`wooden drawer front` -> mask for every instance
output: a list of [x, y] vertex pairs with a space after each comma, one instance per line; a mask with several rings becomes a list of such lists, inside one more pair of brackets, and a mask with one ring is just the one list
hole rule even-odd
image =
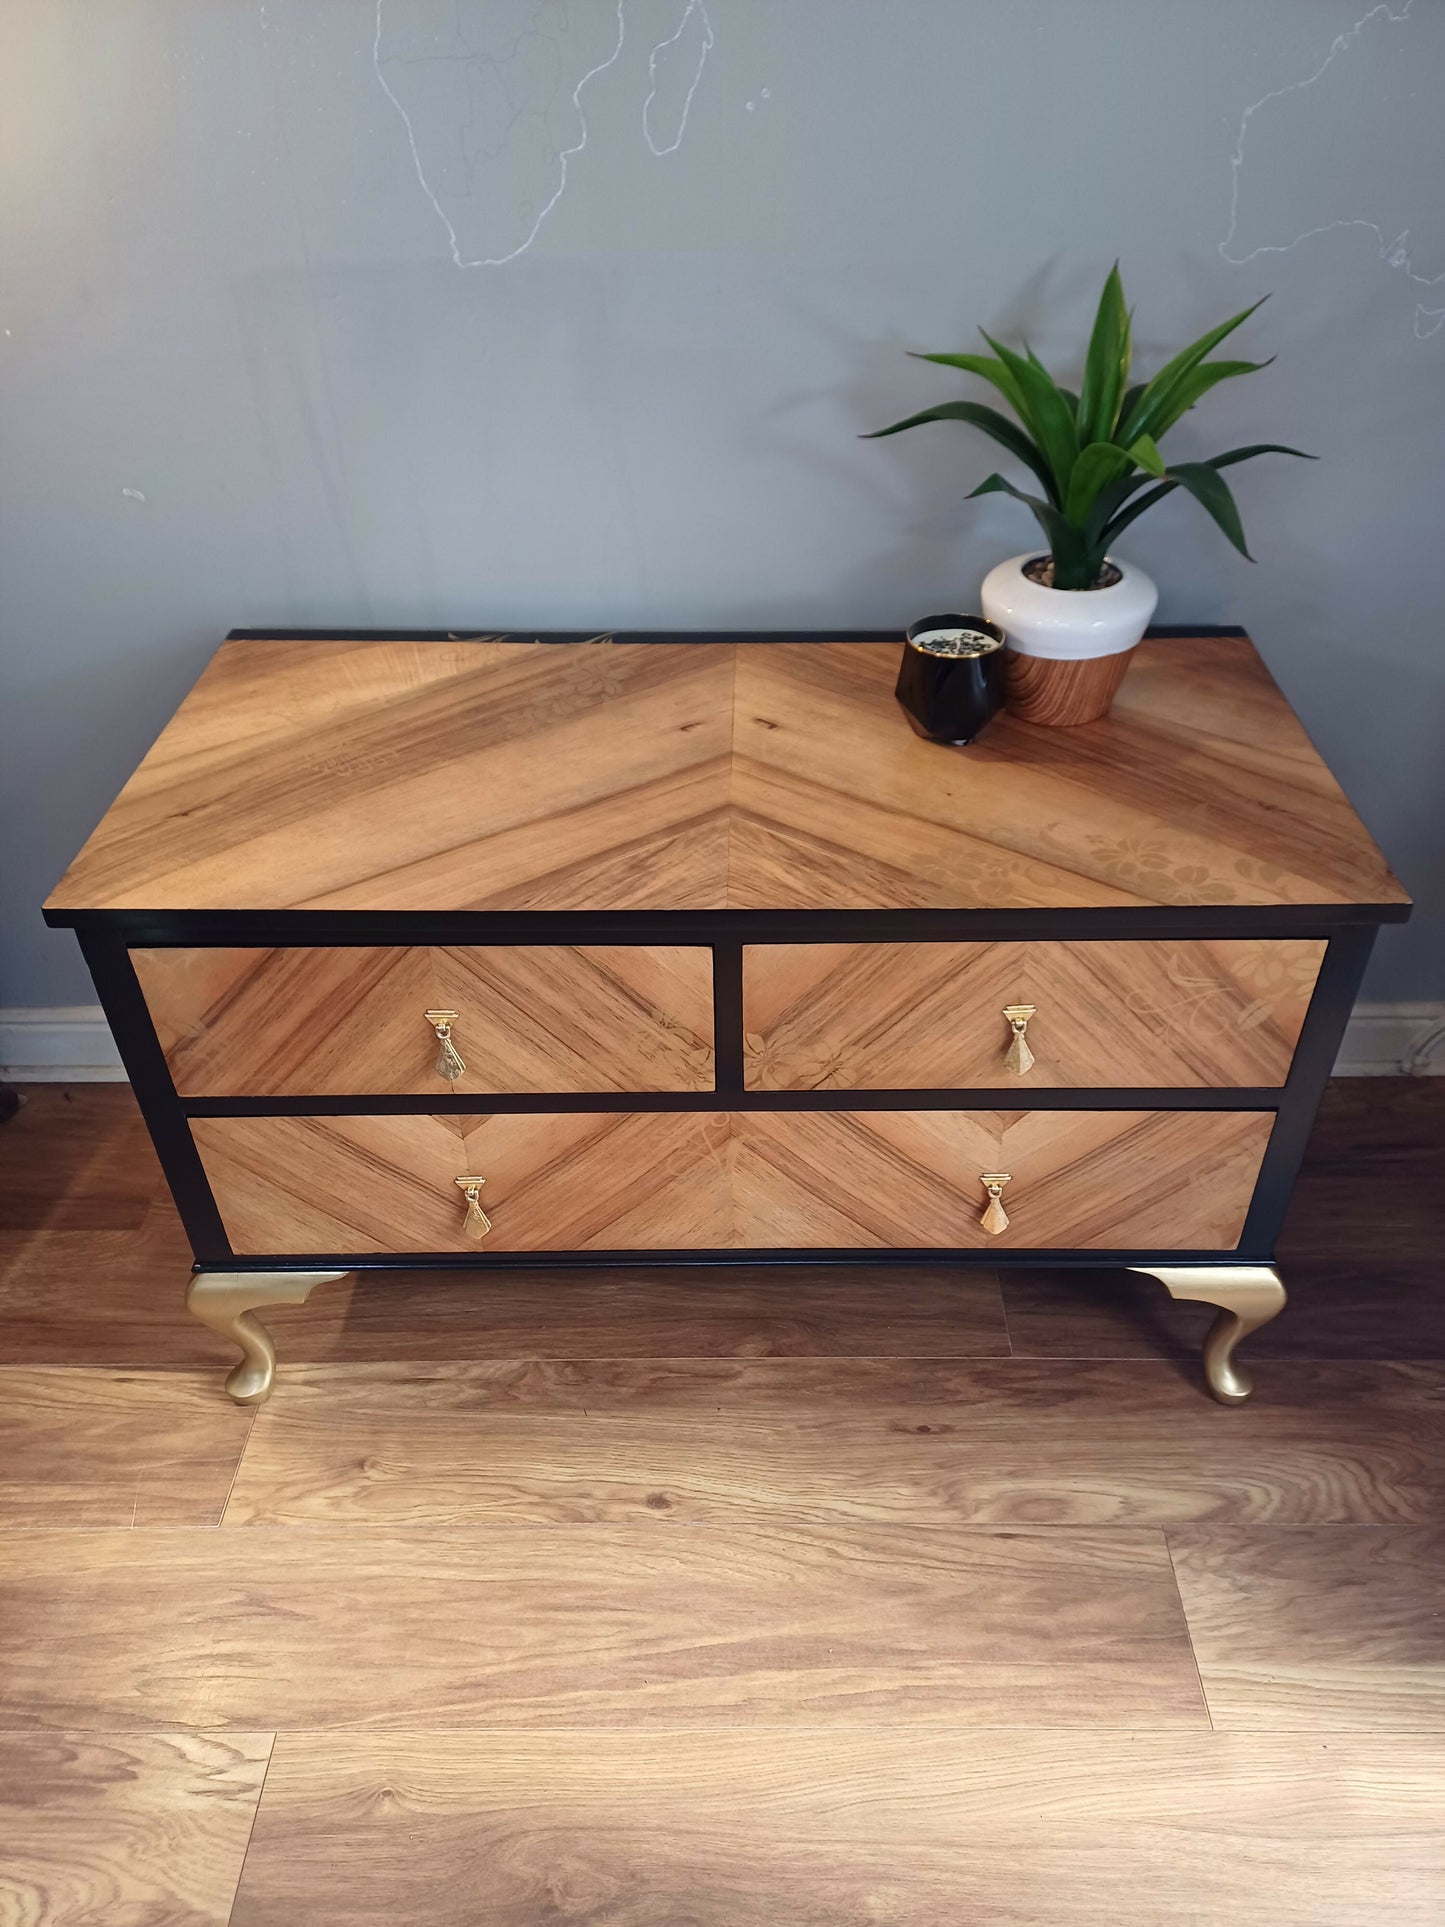
[[[1278, 940], [823, 944], [746, 946], [744, 953], [745, 1078], [748, 1089], [1184, 1088], [1198, 1086], [1277, 1086], [1284, 1083], [1324, 953], [1322, 940]], [[1026, 1035], [1035, 1065], [1021, 1076], [1004, 1067], [1012, 1035], [1005, 1006], [1035, 1005]]]
[[[233, 1248], [242, 1256], [565, 1250], [810, 1247], [1227, 1250], [1236, 1246], [1273, 1121], [1271, 1114], [1223, 1112], [965, 1112], [938, 1111], [607, 1113], [464, 1116], [426, 1115], [196, 1119], [191, 1126]], [[1011, 1172], [1004, 1196], [1010, 1227], [995, 1237], [982, 1230], [983, 1172]], [[476, 1244], [466, 1236], [462, 1176], [486, 1178], [480, 1198], [493, 1230]]]
[[[1274, 1119], [1269, 1113], [1080, 1111], [964, 1112], [937, 1111], [751, 1112], [735, 1116], [733, 1174], [738, 1244], [744, 1247], [789, 1246], [1188, 1250], [1227, 1250], [1236, 1247]], [[986, 1171], [1012, 1174], [1002, 1198], [1010, 1220], [1007, 1230], [990, 1236], [979, 1223], [987, 1200], [981, 1177]]]
[[[177, 1088], [182, 1096], [283, 1096], [704, 1090], [713, 1085], [711, 954], [701, 947], [580, 946], [203, 948], [134, 950], [130, 953]], [[467, 1071], [452, 1083], [437, 1074], [437, 1038], [424, 1013], [435, 1008], [458, 1012], [452, 1039]]]
[[[726, 1246], [731, 1234], [727, 1113], [653, 1113], [421, 1115], [197, 1119], [191, 1127], [233, 1248], [239, 1255], [477, 1252]], [[456, 1177], [485, 1177], [479, 1199], [493, 1230], [475, 1244], [465, 1233], [466, 1205]]]

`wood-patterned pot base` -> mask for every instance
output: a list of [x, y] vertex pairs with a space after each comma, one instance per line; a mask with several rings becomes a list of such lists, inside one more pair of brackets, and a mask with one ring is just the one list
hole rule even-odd
[[1087, 660], [1064, 660], [1024, 654], [1011, 649], [1005, 652], [1007, 707], [1020, 720], [1057, 727], [1076, 726], [1101, 718], [1109, 709], [1133, 658], [1134, 649]]

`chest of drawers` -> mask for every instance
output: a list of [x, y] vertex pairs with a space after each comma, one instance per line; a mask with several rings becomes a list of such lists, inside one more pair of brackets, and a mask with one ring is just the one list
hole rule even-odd
[[1248, 642], [1236, 631], [1154, 636], [1143, 645], [1110, 717], [1076, 730], [1037, 729], [1004, 715], [966, 752], [919, 741], [893, 704], [897, 639], [236, 635], [221, 648], [52, 895], [46, 918], [76, 929], [196, 1253], [191, 1308], [242, 1347], [231, 1395], [253, 1401], [271, 1391], [275, 1354], [255, 1312], [357, 1268], [765, 1261], [1128, 1264], [1220, 1309], [1204, 1355], [1209, 1389], [1229, 1403], [1249, 1392], [1234, 1346], [1284, 1303], [1272, 1245], [1377, 925], [1407, 916], [1409, 902]]

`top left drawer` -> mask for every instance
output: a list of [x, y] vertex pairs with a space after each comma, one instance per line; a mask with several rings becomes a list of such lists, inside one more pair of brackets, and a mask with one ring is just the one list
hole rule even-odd
[[[709, 1090], [714, 1084], [711, 952], [699, 947], [599, 945], [134, 948], [130, 956], [180, 1096], [332, 1096], [681, 1091]], [[434, 1013], [452, 1012], [449, 1041], [464, 1070], [445, 1059]]]

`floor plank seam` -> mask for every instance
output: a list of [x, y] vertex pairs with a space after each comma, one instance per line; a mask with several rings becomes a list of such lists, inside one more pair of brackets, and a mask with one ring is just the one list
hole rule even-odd
[[656, 1736], [709, 1738], [766, 1735], [830, 1739], [842, 1734], [915, 1735], [1052, 1734], [1078, 1739], [1096, 1735], [1147, 1734], [1193, 1744], [1206, 1737], [1235, 1740], [1255, 1738], [1265, 1745], [1280, 1732], [1309, 1740], [1410, 1741], [1438, 1736], [1445, 1744], [1445, 1727], [1362, 1728], [1345, 1725], [1326, 1726], [1208, 1727], [1177, 1718], [1163, 1723], [1083, 1721], [1058, 1724], [1019, 1722], [987, 1724], [964, 1720], [896, 1722], [865, 1721], [816, 1725], [787, 1722], [681, 1726], [641, 1722], [605, 1725], [448, 1726], [435, 1719], [383, 1726], [362, 1718], [350, 1724], [281, 1726], [274, 1730], [234, 1721], [202, 1726], [169, 1719], [144, 1725], [106, 1726], [74, 1721], [18, 1727], [0, 1726], [0, 1740], [32, 1740], [52, 1734], [115, 1738], [163, 1733], [224, 1738], [229, 1733], [271, 1732], [272, 1741], [337, 1736], [389, 1742], [414, 1734], [435, 1734], [478, 1742], [523, 1743], [535, 1737], [593, 1739], [630, 1737], [644, 1741]]
[[247, 1415], [246, 1433], [236, 1456], [236, 1460], [226, 1494], [213, 1525], [210, 1529], [219, 1531], [225, 1526], [226, 1516], [246, 1452], [254, 1435], [257, 1411], [253, 1408]]
[[1212, 1708], [1202, 1674], [1194, 1641], [1193, 1632], [1178, 1575], [1169, 1528], [1163, 1528], [1163, 1537], [1172, 1579], [1187, 1640], [1204, 1713], [1211, 1731], [1217, 1731]]
[[1014, 1344], [1008, 1312], [1007, 1299], [1001, 1278], [997, 1283], [1000, 1307], [1004, 1330], [1004, 1336], [1007, 1347], [1006, 1357], [1011, 1360], [1019, 1357]]
[[274, 1758], [279, 1733], [272, 1731], [265, 1765], [253, 1810], [251, 1821], [226, 1916], [228, 1924], [233, 1915], [244, 1877], [246, 1862], [250, 1852], [272, 1762]]

